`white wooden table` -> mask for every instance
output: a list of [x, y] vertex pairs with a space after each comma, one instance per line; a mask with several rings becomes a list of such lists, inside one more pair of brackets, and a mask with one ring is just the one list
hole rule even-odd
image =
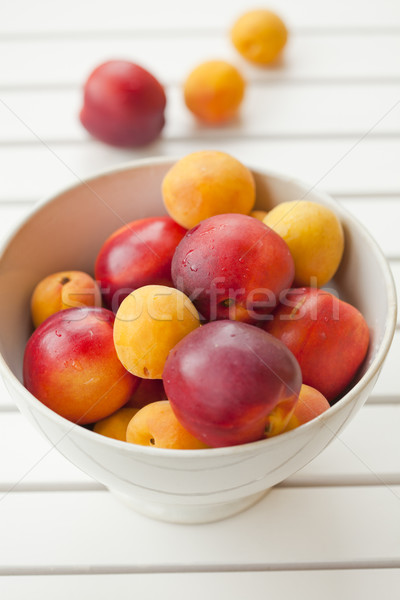
[[[292, 31], [282, 66], [272, 69], [258, 70], [241, 61], [230, 44], [227, 32], [234, 19], [250, 7], [245, 0], [186, 2], [182, 0], [114, 0], [110, 2], [3, 0], [0, 10], [0, 236], [4, 235], [41, 198], [76, 180], [123, 161], [151, 155], [180, 156], [199, 149], [211, 147], [229, 152], [251, 166], [291, 174], [331, 193], [370, 229], [389, 259], [398, 285], [400, 281], [400, 7], [398, 0], [274, 1], [269, 6], [278, 10]], [[197, 526], [179, 526], [152, 521], [129, 510], [50, 447], [18, 412], [3, 386], [0, 390], [0, 598], [7, 600], [30, 598], [53, 599], [122, 597], [237, 600], [251, 597], [352, 600], [399, 599], [400, 593], [400, 337], [398, 331], [375, 392], [350, 426], [311, 464], [274, 489], [252, 509], [219, 523]], [[150, 69], [166, 86], [168, 97], [167, 125], [160, 141], [141, 151], [115, 150], [90, 139], [77, 120], [82, 84], [92, 68], [105, 59], [128, 58]], [[181, 84], [190, 69], [203, 60], [221, 57], [238, 64], [248, 81], [248, 93], [239, 122], [217, 129], [198, 127], [182, 103]]]

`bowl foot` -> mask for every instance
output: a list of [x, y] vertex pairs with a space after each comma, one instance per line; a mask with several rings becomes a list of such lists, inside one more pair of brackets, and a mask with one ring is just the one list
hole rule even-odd
[[268, 493], [270, 488], [243, 498], [227, 502], [211, 504], [188, 504], [153, 502], [132, 497], [113, 490], [110, 490], [114, 496], [137, 512], [152, 519], [179, 524], [199, 524], [217, 521], [230, 517], [252, 506]]

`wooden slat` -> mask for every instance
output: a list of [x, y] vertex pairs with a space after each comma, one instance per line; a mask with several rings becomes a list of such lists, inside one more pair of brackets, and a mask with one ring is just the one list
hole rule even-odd
[[[0, 32], [4, 34], [27, 33], [31, 32], [35, 34], [62, 32], [102, 32], [112, 30], [117, 31], [166, 30], [167, 25], [176, 30], [184, 30], [190, 28], [225, 31], [237, 16], [243, 12], [249, 10], [249, 4], [244, 0], [232, 0], [228, 3], [204, 0], [199, 4], [194, 3], [190, 10], [182, 9], [182, 3], [177, 0], [170, 0], [167, 4], [154, 0], [149, 0], [144, 3], [133, 3], [128, 0], [116, 0], [111, 7], [91, 0], [81, 4], [76, 0], [60, 6], [41, 0], [35, 3], [35, 7], [23, 0], [15, 0], [6, 3], [8, 9], [3, 11]], [[300, 4], [295, 0], [276, 0], [268, 3], [268, 7], [279, 12], [287, 21], [290, 27], [337, 27], [345, 30], [351, 26], [358, 29], [385, 28], [390, 29], [400, 25], [400, 18], [397, 8], [396, 0], [381, 0], [378, 6], [376, 2], [365, 3], [361, 0], [352, 0], [348, 2], [318, 3], [313, 0], [305, 0]]]
[[[346, 136], [363, 136], [399, 99], [400, 86], [395, 84], [378, 87], [370, 84], [321, 86], [317, 84], [306, 86], [295, 84], [267, 83], [249, 85], [239, 120], [222, 127], [212, 127], [198, 124], [184, 104], [182, 87], [169, 87], [167, 91], [168, 105], [164, 135], [169, 139], [174, 138], [189, 139], [194, 136], [217, 141], [221, 136], [263, 136], [267, 139], [272, 137], [293, 137], [319, 138]], [[0, 143], [39, 143], [37, 138], [49, 142], [84, 142], [88, 137], [78, 118], [83, 96], [80, 89], [70, 90], [54, 90], [6, 91], [1, 94], [0, 109]], [[375, 128], [372, 135], [391, 136], [400, 133], [400, 103]]]
[[178, 157], [203, 149], [215, 148], [229, 153], [254, 168], [284, 173], [302, 180], [313, 186], [328, 190], [334, 194], [374, 194], [397, 193], [400, 189], [400, 171], [397, 167], [397, 157], [400, 153], [400, 140], [387, 140], [351, 139], [310, 141], [304, 140], [284, 140], [276, 141], [254, 140], [243, 138], [226, 139], [222, 137], [212, 143], [209, 139], [169, 140], [164, 138], [143, 150], [116, 150], [94, 141], [84, 146], [79, 144], [54, 144], [0, 148], [0, 163], [2, 167], [2, 183], [0, 191], [0, 200], [35, 200], [102, 170], [139, 158], [158, 155]]
[[400, 426], [400, 384], [397, 388], [398, 402], [392, 405], [365, 405], [345, 430], [318, 456], [308, 465], [286, 480], [282, 485], [339, 485], [367, 483], [377, 485], [389, 484], [394, 482], [400, 484], [399, 458], [400, 454], [400, 442], [398, 433]]
[[[345, 81], [349, 83], [360, 81], [387, 82], [392, 78], [398, 83], [400, 76], [400, 64], [392, 58], [400, 53], [400, 36], [396, 33], [355, 34], [350, 36], [324, 32], [308, 35], [293, 35], [287, 48], [281, 65], [270, 68], [258, 68], [252, 66], [237, 54], [226, 35], [194, 35], [190, 33], [164, 37], [160, 46], [158, 35], [142, 37], [134, 35], [96, 38], [84, 37], [76, 39], [63, 37], [30, 39], [0, 39], [0, 88], [20, 87], [81, 86], [92, 70], [101, 62], [116, 58], [131, 60], [150, 70], [165, 84], [181, 83], [196, 65], [210, 59], [225, 59], [239, 66], [246, 79], [254, 81], [286, 81], [313, 82]], [[8, 68], [8, 56], [12, 56], [12, 69]]]
[[7, 495], [1, 502], [0, 518], [3, 542], [0, 547], [0, 572], [12, 573], [14, 567], [20, 570], [74, 568], [86, 573], [89, 567], [96, 569], [119, 569], [133, 566], [137, 570], [185, 570], [195, 568], [218, 570], [227, 566], [270, 568], [300, 567], [305, 564], [310, 568], [332, 566], [354, 568], [367, 565], [400, 566], [400, 486], [321, 488], [276, 488], [250, 509], [232, 518], [201, 526], [181, 526], [153, 521], [135, 513], [106, 492], [57, 493], [19, 493]]
[[0, 415], [0, 455], [7, 458], [0, 467], [0, 495], [12, 489], [64, 489], [70, 487], [77, 489], [86, 489], [102, 487], [79, 469], [74, 466], [52, 447], [48, 441], [34, 429], [32, 425], [18, 412], [8, 412], [2, 411]]
[[375, 569], [370, 571], [364, 570], [335, 570], [275, 572], [183, 573], [163, 573], [100, 575], [77, 575], [6, 577], [0, 578], [0, 594], [8, 600], [19, 600], [26, 597], [57, 598], [57, 600], [70, 600], [71, 597], [90, 598], [95, 589], [96, 600], [108, 600], [113, 597], [126, 597], [127, 589], [143, 600], [152, 600], [156, 597], [165, 598], [200, 600], [207, 598], [217, 598], [221, 600], [242, 600], [247, 597], [259, 595], [260, 590], [268, 590], [268, 596], [278, 599], [298, 598], [302, 591], [306, 592], [307, 600], [338, 600], [354, 600], [361, 597], [365, 600], [375, 600], [381, 596], [388, 600], [398, 600], [398, 591], [400, 584], [400, 569]]

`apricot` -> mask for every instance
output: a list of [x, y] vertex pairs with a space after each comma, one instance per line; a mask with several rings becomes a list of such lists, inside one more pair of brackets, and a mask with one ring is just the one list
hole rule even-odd
[[323, 394], [314, 388], [303, 383], [300, 390], [299, 398], [294, 410], [284, 431], [288, 431], [296, 428], [301, 425], [310, 421], [330, 408], [330, 404]]
[[254, 63], [261, 65], [266, 65], [276, 60], [282, 51], [286, 44], [288, 36], [288, 32], [284, 23], [280, 17], [271, 11], [262, 9], [247, 12], [237, 19], [231, 30], [231, 39], [233, 44], [239, 53], [246, 59]]
[[75, 307], [92, 306], [101, 306], [101, 293], [99, 287], [94, 279], [86, 273], [79, 271], [61, 271], [47, 276], [36, 285], [31, 298], [31, 310], [32, 320], [35, 328], [51, 315], [61, 310]]
[[161, 379], [165, 362], [170, 351], [181, 339], [200, 325], [198, 312], [188, 297], [178, 290], [167, 286], [149, 285], [137, 289], [124, 299], [117, 312], [114, 327], [114, 343], [117, 354], [121, 362], [128, 371], [142, 378]]
[[197, 439], [184, 428], [178, 420], [175, 415], [168, 400], [151, 403], [147, 405], [139, 410], [130, 421], [127, 428], [126, 437], [126, 441], [132, 443], [147, 446], [151, 446], [160, 448], [179, 449], [203, 449], [208, 447], [204, 443]]
[[261, 221], [263, 221], [267, 215], [268, 214], [267, 211], [259, 210], [254, 210], [250, 212], [250, 216], [257, 219]]
[[254, 206], [255, 198], [255, 184], [253, 176], [249, 169], [236, 159], [228, 154], [219, 151], [209, 150], [192, 153], [177, 161], [165, 175], [162, 185], [162, 193], [165, 206], [170, 216], [178, 223], [187, 229], [192, 228], [200, 222], [207, 218], [218, 214], [231, 213], [239, 213], [248, 215]]
[[232, 65], [225, 61], [215, 60], [201, 63], [189, 74], [184, 84], [184, 98], [186, 105], [191, 112], [202, 121], [212, 124], [218, 124], [232, 119], [236, 114], [244, 98], [245, 82], [239, 71]]
[[295, 268], [294, 286], [298, 287], [314, 285], [321, 287], [327, 283], [334, 275], [341, 261], [344, 249], [344, 232], [340, 221], [334, 212], [326, 206], [311, 201], [299, 200], [297, 201], [283, 202], [272, 209], [264, 219], [264, 223], [271, 228], [284, 239], [288, 246], [294, 260]]
[[139, 408], [127, 407], [125, 406], [111, 415], [97, 422], [94, 426], [93, 431], [104, 436], [122, 441], [126, 441], [127, 426], [132, 418], [137, 412]]

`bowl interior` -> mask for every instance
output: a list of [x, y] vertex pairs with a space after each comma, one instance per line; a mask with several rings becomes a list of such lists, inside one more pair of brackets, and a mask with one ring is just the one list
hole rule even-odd
[[[67, 190], [39, 206], [25, 221], [5, 246], [0, 261], [0, 350], [6, 363], [18, 379], [22, 381], [22, 362], [25, 344], [32, 330], [30, 318], [29, 301], [34, 287], [39, 280], [50, 273], [66, 269], [78, 269], [93, 273], [96, 256], [106, 237], [124, 224], [139, 218], [165, 214], [161, 193], [161, 182], [172, 161], [152, 160], [101, 175]], [[279, 202], [304, 198], [330, 205], [338, 214], [345, 228], [346, 246], [342, 264], [330, 287], [334, 287], [341, 298], [351, 302], [363, 313], [370, 327], [371, 339], [369, 354], [360, 374], [362, 376], [376, 357], [385, 334], [389, 345], [394, 328], [395, 312], [394, 287], [389, 268], [379, 249], [364, 229], [349, 214], [330, 198], [295, 181], [278, 176], [255, 173], [257, 189], [257, 208], [269, 209]]]

